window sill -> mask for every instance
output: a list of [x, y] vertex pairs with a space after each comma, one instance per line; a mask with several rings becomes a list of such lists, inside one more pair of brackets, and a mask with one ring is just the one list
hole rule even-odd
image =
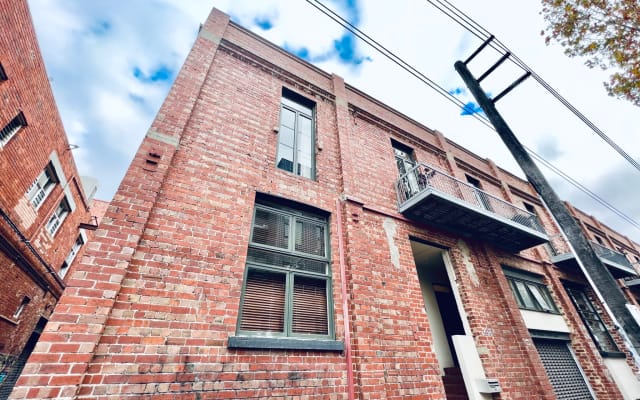
[[334, 351], [344, 351], [344, 344], [342, 341], [332, 340], [312, 339], [290, 338], [273, 338], [245, 336], [230, 336], [228, 342], [228, 348], [263, 349], [303, 350]]
[[622, 352], [616, 352], [600, 351], [601, 356], [607, 358], [626, 358], [626, 354]]
[[8, 323], [15, 326], [19, 325], [18, 321], [14, 319], [7, 317], [1, 314], [0, 315], [0, 320]]

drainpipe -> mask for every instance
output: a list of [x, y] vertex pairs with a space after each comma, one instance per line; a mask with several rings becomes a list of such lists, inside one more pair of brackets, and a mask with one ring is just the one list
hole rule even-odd
[[340, 200], [336, 198], [336, 210], [338, 237], [341, 286], [343, 316], [343, 320], [345, 335], [345, 351], [347, 371], [348, 399], [351, 400], [355, 400], [354, 391], [354, 381], [352, 363], [352, 355], [351, 346], [350, 327], [347, 294], [344, 247], [343, 242], [342, 216], [340, 204]]

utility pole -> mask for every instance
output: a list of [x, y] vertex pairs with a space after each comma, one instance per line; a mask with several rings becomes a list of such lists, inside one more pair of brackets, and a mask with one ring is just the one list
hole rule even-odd
[[507, 52], [491, 67], [477, 79], [472, 74], [466, 65], [494, 39], [491, 35], [465, 62], [457, 61], [454, 66], [505, 144], [525, 174], [529, 181], [543, 200], [558, 223], [574, 251], [583, 270], [595, 285], [594, 290], [600, 293], [614, 316], [618, 321], [635, 350], [636, 354], [640, 354], [640, 327], [626, 306], [627, 301], [623, 293], [610, 272], [595, 253], [578, 224], [546, 180], [542, 173], [497, 110], [494, 104], [502, 97], [530, 76], [530, 72], [526, 73], [493, 99], [489, 98], [481, 87], [479, 83], [491, 73], [511, 55]]

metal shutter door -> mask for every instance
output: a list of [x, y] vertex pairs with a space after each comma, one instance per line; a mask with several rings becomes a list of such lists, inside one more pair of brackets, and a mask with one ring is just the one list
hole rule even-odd
[[543, 364], [552, 384], [555, 393], [558, 399], [565, 399], [578, 400], [593, 399], [588, 386], [566, 342], [555, 340], [549, 340], [533, 339]]

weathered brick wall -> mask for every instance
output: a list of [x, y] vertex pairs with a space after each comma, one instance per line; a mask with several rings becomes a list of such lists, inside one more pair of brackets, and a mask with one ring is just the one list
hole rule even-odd
[[[5, 127], [21, 110], [24, 114], [28, 125], [16, 133], [0, 150], [0, 207], [20, 233], [16, 232], [7, 220], [0, 219], [0, 234], [4, 247], [0, 254], [0, 278], [4, 284], [0, 296], [0, 353], [14, 357], [19, 355], [41, 317], [48, 318], [58, 297], [62, 294], [63, 287], [54, 274], [58, 271], [79, 234], [78, 224], [90, 220], [83, 195], [78, 187], [79, 177], [53, 96], [37, 42], [26, 1], [14, 1], [0, 0], [0, 61], [8, 77], [7, 81], [0, 81], [0, 128]], [[28, 189], [49, 162], [54, 151], [58, 158], [76, 208], [65, 220], [53, 237], [46, 229], [46, 223], [64, 196], [62, 185], [56, 185], [36, 211], [25, 195]], [[23, 238], [30, 242], [42, 258], [52, 269], [47, 268], [27, 247]], [[18, 318], [13, 317], [24, 296], [31, 299]], [[16, 264], [16, 260], [21, 260], [23, 266]]]
[[[345, 85], [340, 77], [327, 75], [229, 22], [226, 16], [214, 10], [204, 26], [184, 66], [142, 144], [81, 263], [73, 270], [66, 289], [12, 397], [19, 398], [75, 397], [80, 398], [348, 398], [348, 367], [354, 372], [356, 398], [389, 399], [406, 397], [441, 399], [445, 397], [409, 237], [413, 237], [448, 248], [462, 305], [488, 376], [500, 379], [503, 399], [554, 398], [552, 389], [503, 273], [501, 263], [547, 275], [551, 271], [534, 258], [540, 254], [506, 255], [479, 241], [466, 241], [438, 229], [412, 223], [398, 213], [393, 185], [398, 177], [390, 138], [414, 147], [418, 160], [432, 163], [463, 180], [466, 169], [476, 171], [498, 197], [517, 200], [508, 185], [533, 196], [531, 188], [511, 175], [498, 171], [487, 162], [449, 143], [438, 132], [432, 132]], [[337, 340], [345, 340], [345, 322], [350, 323], [352, 365], [346, 366], [346, 352], [237, 349], [227, 347], [229, 337], [235, 335], [255, 193], [266, 193], [313, 206], [329, 213], [333, 296], [333, 316]], [[277, 127], [283, 86], [316, 102], [316, 181], [300, 177], [276, 168]], [[588, 366], [598, 398], [619, 398], [593, 352], [585, 352], [579, 359]], [[341, 280], [340, 243], [345, 246], [345, 281]], [[347, 286], [347, 298], [342, 298], [341, 285]], [[338, 218], [344, 223], [343, 231], [338, 233]]]

